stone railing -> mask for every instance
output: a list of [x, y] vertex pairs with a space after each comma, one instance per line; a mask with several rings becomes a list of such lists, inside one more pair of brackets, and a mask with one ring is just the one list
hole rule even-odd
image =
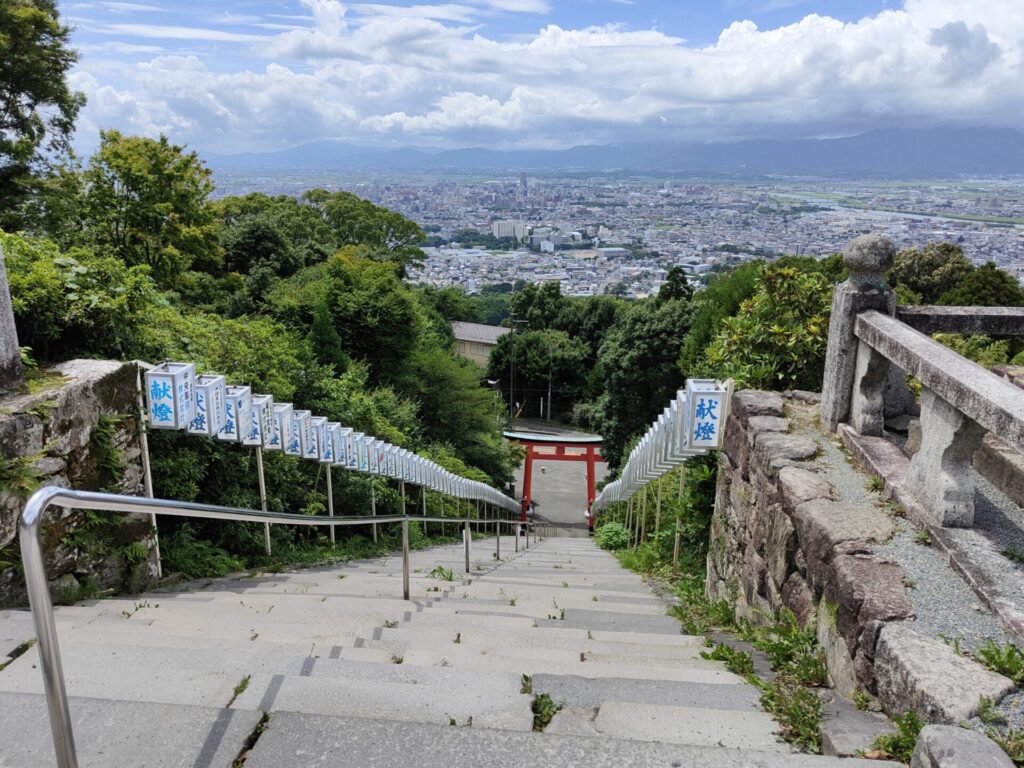
[[1024, 390], [930, 338], [927, 333], [946, 332], [1015, 335], [1024, 333], [1024, 309], [976, 307], [896, 307], [895, 297], [884, 281], [885, 272], [892, 266], [895, 250], [890, 242], [874, 235], [853, 239], [843, 254], [851, 277], [835, 289], [821, 405], [822, 420], [830, 431], [836, 431], [842, 421], [862, 436], [882, 436], [886, 419], [916, 407], [906, 385], [906, 373], [920, 381], [920, 448], [912, 459], [903, 485], [924, 507], [935, 522], [943, 526], [970, 527], [974, 520], [974, 485], [970, 469], [972, 460], [987, 431], [1024, 453]]

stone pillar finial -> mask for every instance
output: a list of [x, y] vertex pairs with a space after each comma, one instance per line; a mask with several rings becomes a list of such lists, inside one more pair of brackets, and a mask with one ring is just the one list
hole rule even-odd
[[856, 317], [861, 312], [875, 310], [893, 316], [896, 308], [895, 294], [886, 284], [884, 276], [893, 264], [896, 250], [891, 241], [878, 235], [864, 235], [851, 240], [843, 251], [844, 260], [849, 272], [849, 278], [834, 289], [822, 392], [821, 416], [829, 431], [836, 431], [838, 424], [846, 419], [850, 413], [855, 374], [857, 342], [854, 332]]
[[843, 253], [844, 263], [848, 269], [850, 281], [860, 287], [876, 286], [884, 283], [884, 275], [893, 265], [896, 253], [895, 245], [888, 239], [878, 235], [868, 234], [852, 239], [845, 247]]
[[0, 246], [0, 390], [20, 388], [24, 383], [19, 344], [15, 324], [12, 305], [7, 278], [5, 261], [2, 246]]

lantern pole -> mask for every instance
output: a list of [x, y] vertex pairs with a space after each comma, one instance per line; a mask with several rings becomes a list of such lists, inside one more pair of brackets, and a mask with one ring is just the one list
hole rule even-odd
[[[147, 414], [142, 385], [141, 361], [135, 360], [137, 376], [136, 380], [137, 390], [140, 449], [145, 493], [148, 498], [154, 498], [154, 494], [147, 431]], [[153, 547], [156, 558], [156, 575], [158, 580], [162, 578], [162, 565], [156, 515], [150, 513]]]
[[[334, 504], [332, 484], [332, 468], [330, 464], [327, 464], [326, 469], [327, 499], [328, 497], [328, 512], [330, 517], [334, 517]], [[331, 546], [334, 546], [336, 542], [335, 537], [335, 527], [333, 524], [329, 526]]]
[[[267, 496], [264, 469], [262, 447], [256, 446], [257, 469], [260, 495], [261, 509], [264, 513], [268, 511]], [[270, 523], [264, 522], [264, 536], [265, 550], [268, 557], [272, 552], [271, 548], [270, 527]]]
[[[377, 515], [376, 506], [375, 482], [371, 479], [371, 513], [374, 517]], [[378, 527], [376, 523], [372, 523], [372, 536], [374, 545], [378, 543]]]

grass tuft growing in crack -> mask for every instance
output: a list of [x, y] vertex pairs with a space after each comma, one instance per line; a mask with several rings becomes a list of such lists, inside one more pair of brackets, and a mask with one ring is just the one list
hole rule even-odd
[[556, 714], [562, 707], [562, 705], [556, 705], [549, 694], [543, 693], [536, 696], [532, 703], [532, 710], [534, 715], [533, 724], [533, 731], [538, 732], [544, 731]]

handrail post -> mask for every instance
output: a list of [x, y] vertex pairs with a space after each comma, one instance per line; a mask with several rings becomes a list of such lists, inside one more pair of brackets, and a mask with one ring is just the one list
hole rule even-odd
[[500, 527], [501, 529], [500, 519], [496, 517], [495, 521], [496, 537], [496, 559], [500, 562], [501, 556], [500, 550], [501, 542], [501, 534]]
[[409, 556], [409, 523], [408, 519], [403, 519], [401, 523], [402, 549], [403, 571], [403, 599], [407, 601], [410, 599], [410, 579]]
[[20, 546], [26, 584], [38, 645], [38, 650], [58, 768], [78, 768], [78, 762], [52, 603], [49, 594], [43, 555], [38, 533], [39, 525], [51, 497], [50, 489], [43, 489], [29, 499], [19, 525]]
[[513, 527], [513, 531], [515, 552], [518, 553], [519, 551], [519, 542], [521, 523], [517, 521]]
[[471, 536], [469, 519], [467, 518], [464, 523], [464, 539], [465, 561], [465, 571], [468, 575], [470, 572], [470, 544]]

